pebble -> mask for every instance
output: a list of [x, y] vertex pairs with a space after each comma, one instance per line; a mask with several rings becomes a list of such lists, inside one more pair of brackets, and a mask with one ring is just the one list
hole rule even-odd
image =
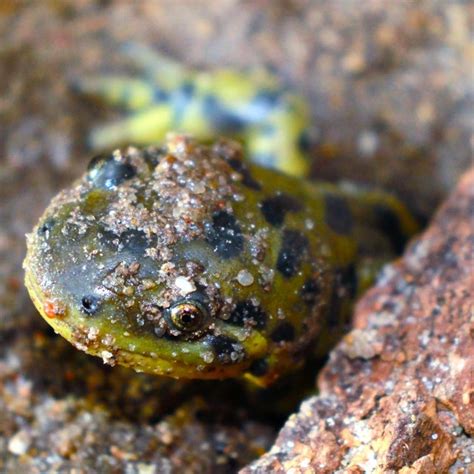
[[174, 283], [176, 288], [178, 288], [179, 291], [182, 296], [186, 296], [186, 295], [195, 291], [196, 291], [196, 287], [194, 283], [188, 278], [184, 276], [180, 276], [176, 278]]
[[8, 446], [8, 450], [13, 454], [19, 456], [25, 454], [28, 450], [30, 446], [31, 442], [31, 437], [29, 433], [25, 431], [18, 431], [9, 441]]
[[204, 352], [201, 357], [207, 363], [212, 363], [214, 359], [214, 354], [211, 352]]
[[254, 281], [254, 277], [253, 276], [249, 271], [244, 269], [245, 270], [240, 270], [238, 274], [237, 275], [237, 282], [243, 286], [248, 286], [252, 285]]

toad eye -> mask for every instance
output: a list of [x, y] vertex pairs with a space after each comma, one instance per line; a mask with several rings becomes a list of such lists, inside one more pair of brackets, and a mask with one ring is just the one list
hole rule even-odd
[[201, 328], [207, 318], [208, 314], [206, 310], [199, 302], [190, 301], [178, 302], [170, 308], [169, 313], [171, 321], [176, 328], [182, 331], [188, 332], [189, 331], [195, 331]]
[[95, 156], [88, 165], [88, 179], [94, 186], [102, 189], [109, 190], [127, 180], [133, 178], [136, 174], [136, 168], [129, 163], [118, 161], [114, 158], [114, 155], [104, 155]]

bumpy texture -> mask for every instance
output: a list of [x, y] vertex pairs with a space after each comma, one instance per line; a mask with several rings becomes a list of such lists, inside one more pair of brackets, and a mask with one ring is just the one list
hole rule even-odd
[[462, 179], [457, 190], [439, 212], [431, 226], [422, 237], [411, 245], [401, 262], [387, 268], [376, 287], [361, 300], [356, 310], [353, 329], [331, 354], [331, 360], [319, 377], [320, 395], [304, 402], [299, 412], [289, 418], [272, 449], [243, 473], [290, 472], [297, 474], [310, 472], [319, 474], [336, 472], [363, 473], [399, 472], [404, 474], [427, 473], [472, 473], [474, 466], [474, 374], [473, 275], [474, 237], [472, 224], [474, 216], [474, 169]]
[[102, 357], [109, 364], [121, 363], [141, 371], [187, 378], [225, 378], [243, 375], [264, 386], [302, 363], [313, 346], [322, 354], [346, 326], [353, 299], [370, 283], [374, 268], [400, 251], [405, 240], [417, 227], [402, 205], [389, 195], [322, 184], [316, 185], [244, 162], [239, 146], [230, 142], [218, 142], [208, 147], [176, 134], [160, 148], [129, 149], [93, 158], [87, 173], [76, 184], [57, 195], [28, 239], [28, 253], [25, 263], [27, 285], [36, 306], [48, 322], [79, 349]]

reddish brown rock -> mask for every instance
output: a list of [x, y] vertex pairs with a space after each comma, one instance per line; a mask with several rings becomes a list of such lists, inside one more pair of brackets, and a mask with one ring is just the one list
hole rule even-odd
[[246, 473], [261, 472], [324, 473], [343, 472], [460, 473], [474, 472], [474, 319], [474, 168], [464, 176], [455, 192], [436, 215], [432, 224], [423, 235], [411, 244], [402, 260], [385, 268], [377, 285], [359, 303], [355, 315], [354, 328], [334, 350], [318, 381], [320, 394], [304, 402], [299, 412], [288, 420], [271, 451], [242, 472]]

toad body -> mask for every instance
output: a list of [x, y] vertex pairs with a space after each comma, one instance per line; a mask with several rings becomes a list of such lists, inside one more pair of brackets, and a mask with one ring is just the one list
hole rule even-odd
[[409, 213], [394, 197], [381, 193], [309, 182], [246, 161], [238, 143], [222, 140], [205, 145], [194, 139], [178, 134], [169, 137], [162, 145], [138, 149], [131, 147], [94, 157], [86, 173], [78, 181], [55, 197], [28, 238], [28, 251], [25, 263], [27, 287], [37, 308], [48, 323], [75, 346], [112, 364], [121, 364], [145, 372], [181, 378], [216, 379], [244, 376], [264, 387], [301, 364], [310, 353], [327, 351], [330, 341], [346, 327], [352, 304], [359, 293], [371, 283], [375, 268], [400, 252], [407, 237], [417, 229]]

